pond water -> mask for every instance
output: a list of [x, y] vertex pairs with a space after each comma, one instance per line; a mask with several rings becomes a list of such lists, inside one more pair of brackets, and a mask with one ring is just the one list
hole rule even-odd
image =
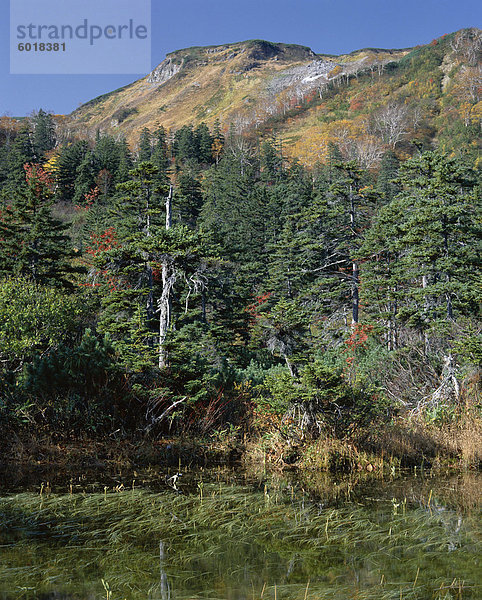
[[0, 599], [184, 600], [201, 599], [257, 600], [410, 599], [476, 599], [482, 597], [481, 568], [480, 474], [470, 473], [436, 478], [427, 473], [398, 474], [386, 479], [364, 476], [337, 479], [320, 473], [250, 476], [225, 469], [184, 471], [178, 478], [174, 471], [161, 473], [155, 470], [124, 473], [3, 473], [0, 480], [6, 482], [0, 498]]

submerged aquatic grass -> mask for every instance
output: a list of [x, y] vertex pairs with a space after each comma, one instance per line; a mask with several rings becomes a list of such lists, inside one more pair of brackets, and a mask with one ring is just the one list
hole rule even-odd
[[362, 505], [354, 503], [328, 508], [288, 489], [254, 491], [243, 486], [204, 483], [194, 494], [158, 493], [135, 489], [121, 492], [55, 495], [24, 493], [0, 499], [0, 598], [37, 598], [53, 591], [75, 598], [145, 599], [242, 598], [258, 600], [262, 597], [294, 600], [351, 598], [372, 599], [478, 598], [482, 592], [477, 580], [480, 551], [480, 531], [476, 514], [464, 515], [429, 502], [416, 506], [395, 500]]

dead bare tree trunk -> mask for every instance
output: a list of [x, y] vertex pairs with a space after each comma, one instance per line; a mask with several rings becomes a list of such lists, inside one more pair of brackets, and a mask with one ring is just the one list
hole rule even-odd
[[[153, 276], [153, 270], [152, 265], [149, 259], [149, 254], [144, 251], [143, 256], [146, 261], [146, 272], [148, 283], [148, 288], [149, 290], [146, 305], [147, 319], [150, 327], [151, 325], [151, 321], [155, 313], [154, 306]], [[145, 226], [146, 237], [150, 237], [151, 233], [150, 228], [150, 192], [148, 189], [146, 200], [146, 228]], [[153, 340], [149, 337], [149, 345], [153, 346]]]
[[[170, 321], [171, 303], [171, 290], [175, 280], [175, 275], [170, 265], [167, 255], [163, 260], [161, 266], [162, 290], [161, 296], [158, 302], [159, 316], [159, 361], [158, 365], [161, 370], [168, 365], [168, 358], [165, 346], [165, 342]], [[172, 225], [172, 201], [173, 187], [171, 184], [165, 204], [166, 208], [166, 230], [170, 229]]]
[[[359, 320], [359, 268], [357, 262], [353, 260], [352, 265], [352, 325], [356, 325]], [[355, 202], [352, 187], [350, 184], [350, 224], [352, 232], [352, 237], [356, 237], [356, 225]]]
[[284, 358], [289, 371], [292, 378], [298, 377], [299, 373], [297, 367], [291, 362], [286, 354], [285, 353]]
[[172, 203], [173, 187], [174, 186], [170, 185], [169, 192], [168, 196], [167, 196], [165, 204], [166, 208], [166, 230], [170, 229], [172, 225]]
[[[431, 348], [431, 340], [428, 333], [425, 329], [423, 333], [424, 343], [424, 349], [425, 357], [429, 355]], [[431, 308], [431, 302], [428, 295], [424, 295], [424, 305], [426, 317], [424, 317], [428, 320]], [[426, 289], [428, 286], [429, 280], [428, 282], [428, 277], [425, 273], [422, 276], [422, 289]]]
[[358, 323], [359, 319], [359, 272], [358, 265], [355, 261], [352, 264], [352, 275], [353, 279], [352, 290], [352, 324], [354, 325]]

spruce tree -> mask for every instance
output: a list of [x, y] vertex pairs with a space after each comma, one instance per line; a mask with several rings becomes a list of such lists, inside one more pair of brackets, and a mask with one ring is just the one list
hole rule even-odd
[[194, 137], [196, 146], [197, 154], [196, 158], [197, 162], [204, 164], [211, 164], [213, 161], [213, 143], [214, 139], [205, 123], [201, 123], [194, 132]]
[[318, 235], [311, 234], [312, 238], [318, 240], [311, 247], [312, 256], [310, 260], [313, 265], [313, 257], [319, 255], [319, 265], [311, 267], [318, 276], [317, 278], [323, 295], [325, 304], [329, 300], [333, 308], [347, 312], [348, 306], [346, 300], [350, 297], [351, 324], [358, 324], [360, 309], [360, 265], [356, 255], [366, 228], [373, 200], [360, 191], [364, 188], [364, 172], [353, 162], [333, 162], [329, 165], [328, 178], [329, 182], [322, 180], [316, 192], [317, 199], [313, 206], [317, 207], [318, 213], [309, 208], [305, 211], [304, 218], [309, 228], [313, 227], [319, 231]]
[[25, 183], [25, 175], [24, 164], [35, 162], [35, 154], [32, 142], [32, 134], [28, 120], [21, 128], [12, 144], [7, 157], [7, 169], [8, 173], [5, 187], [10, 191], [15, 191]]
[[18, 275], [30, 278], [34, 282], [48, 285], [70, 287], [71, 281], [70, 275], [79, 270], [71, 264], [75, 253], [70, 249], [69, 239], [65, 234], [66, 226], [52, 216], [53, 195], [51, 178], [39, 165], [29, 164], [25, 166], [25, 184], [9, 197], [10, 203], [5, 207], [1, 224], [2, 233], [0, 243], [0, 271], [4, 274]]
[[89, 151], [85, 155], [81, 163], [76, 168], [74, 184], [74, 191], [72, 199], [72, 203], [79, 205], [83, 203], [86, 196], [95, 186], [95, 179], [96, 173], [94, 163], [94, 158], [93, 153]]
[[148, 128], [143, 128], [140, 135], [139, 141], [138, 162], [141, 163], [145, 161], [150, 161], [152, 156], [153, 151], [152, 146], [151, 134]]
[[384, 154], [380, 163], [380, 168], [377, 180], [377, 189], [381, 195], [384, 203], [390, 202], [400, 192], [401, 188], [400, 184], [397, 180], [400, 164], [399, 160], [393, 151], [389, 150]]
[[154, 141], [152, 155], [152, 163], [158, 168], [161, 175], [166, 174], [169, 167], [170, 160], [169, 159], [169, 151], [166, 133], [164, 127], [160, 126], [154, 134]]
[[179, 166], [181, 164], [186, 160], [191, 159], [198, 160], [199, 141], [196, 137], [192, 126], [184, 126], [175, 132], [173, 147], [173, 153]]
[[98, 135], [95, 146], [93, 150], [93, 162], [96, 175], [101, 170], [105, 169], [114, 175], [118, 170], [120, 158], [120, 150], [122, 146], [122, 142], [118, 142], [115, 138], [109, 135]]
[[53, 124], [52, 116], [42, 109], [41, 108], [32, 120], [33, 128], [33, 147], [37, 162], [40, 162], [45, 156], [46, 152], [54, 148], [56, 143], [54, 122]]
[[[165, 368], [168, 364], [168, 358], [166, 338], [178, 313], [187, 310], [190, 298], [199, 293], [203, 285], [202, 268], [205, 236], [201, 233], [192, 231], [181, 225], [173, 226], [171, 215], [172, 191], [159, 184], [156, 166], [144, 161], [131, 171], [131, 180], [119, 186], [119, 191], [122, 195], [115, 206], [111, 218], [112, 228], [110, 237], [105, 236], [106, 243], [99, 243], [93, 251], [93, 263], [97, 268], [96, 280], [101, 282], [102, 308], [100, 323], [102, 331], [109, 333], [127, 365], [135, 371], [156, 367]], [[184, 296], [183, 306], [179, 306], [179, 298], [174, 309], [174, 291], [178, 297]]]
[[119, 158], [118, 167], [115, 173], [114, 179], [115, 185], [129, 180], [129, 173], [133, 167], [133, 162], [131, 153], [128, 145], [125, 139], [123, 137], [118, 143], [119, 154]]
[[[57, 199], [64, 202], [72, 202], [75, 195], [78, 201], [81, 194], [85, 192], [84, 188], [80, 193], [76, 195], [76, 181], [78, 174], [77, 170], [86, 158], [90, 151], [89, 147], [86, 141], [81, 140], [65, 146], [61, 149], [58, 162], [57, 186], [56, 195]], [[87, 165], [84, 162], [84, 167]]]
[[480, 209], [476, 197], [474, 173], [459, 159], [447, 157], [438, 151], [428, 151], [405, 162], [400, 169], [401, 193], [390, 203], [381, 209], [360, 252], [366, 262], [364, 284], [369, 302], [367, 310], [378, 310], [392, 332], [402, 322], [424, 333], [426, 353], [430, 350], [431, 338], [429, 331], [439, 324], [452, 322], [464, 314], [474, 314], [477, 310], [477, 271], [480, 266]]
[[403, 233], [401, 241], [406, 251], [403, 260], [407, 278], [413, 278], [414, 283], [410, 295], [414, 301], [415, 314], [427, 323], [440, 318], [454, 320], [457, 314], [473, 308], [477, 284], [475, 276], [480, 248], [478, 237], [480, 220], [480, 207], [474, 194], [475, 180], [473, 172], [459, 159], [447, 157], [437, 151], [429, 151], [404, 163], [400, 177], [403, 188], [398, 200], [403, 216]]
[[177, 179], [175, 206], [174, 213], [177, 221], [190, 227], [195, 228], [202, 206], [203, 198], [201, 187], [197, 174], [194, 168], [185, 168], [179, 175]]

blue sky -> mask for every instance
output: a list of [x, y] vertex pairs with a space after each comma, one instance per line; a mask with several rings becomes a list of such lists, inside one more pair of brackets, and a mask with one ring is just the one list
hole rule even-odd
[[[464, 27], [481, 26], [482, 8], [479, 0], [219, 0], [152, 0], [152, 41], [151, 64], [152, 68], [162, 61], [166, 53], [189, 46], [218, 44], [256, 38], [309, 46], [317, 53], [341, 54], [365, 47], [402, 48], [430, 42], [433, 38]], [[146, 74], [142, 72], [123, 75], [9, 75], [9, 0], [0, 0], [0, 115], [23, 116], [41, 108], [57, 113], [68, 113], [85, 101], [131, 82]], [[78, 5], [80, 0], [63, 0], [64, 4]], [[136, 0], [121, 0], [130, 3], [136, 6]]]

